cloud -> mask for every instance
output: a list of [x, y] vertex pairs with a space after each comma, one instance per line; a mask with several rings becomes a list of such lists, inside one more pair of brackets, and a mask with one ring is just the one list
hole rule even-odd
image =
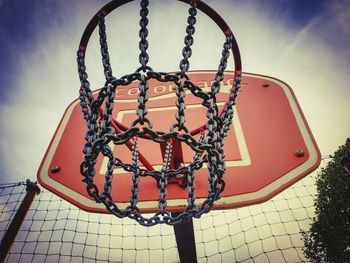
[[[273, 15], [276, 11], [272, 6], [228, 1], [206, 1], [216, 9], [228, 22], [235, 33], [241, 49], [244, 71], [273, 76], [282, 79], [291, 85], [295, 92], [322, 152], [326, 155], [330, 153], [349, 136], [350, 124], [345, 119], [350, 110], [348, 101], [350, 77], [348, 75], [349, 48], [343, 43], [349, 43], [349, 8], [342, 8], [335, 0], [328, 5], [327, 12], [317, 15], [303, 28], [289, 27], [287, 18], [282, 14], [278, 16]], [[35, 179], [37, 169], [58, 123], [67, 105], [77, 97], [79, 85], [76, 69], [75, 54], [81, 35], [90, 18], [100, 7], [95, 1], [84, 1], [84, 5], [77, 3], [62, 9], [60, 22], [47, 27], [43, 24], [41, 30], [42, 34], [30, 54], [23, 54], [18, 58], [17, 79], [8, 86], [16, 91], [11, 93], [8, 101], [0, 105], [0, 116], [2, 143], [0, 149], [5, 182], [23, 180], [27, 178]], [[152, 1], [150, 9], [150, 61], [156, 70], [177, 70], [183, 44], [187, 15], [186, 6], [180, 3], [161, 1]], [[112, 57], [112, 64], [117, 75], [128, 73], [136, 69], [138, 56], [138, 17], [135, 3], [121, 8], [107, 20], [108, 39]], [[191, 64], [194, 69], [217, 69], [224, 37], [211, 20], [199, 14]], [[102, 67], [99, 58], [98, 41], [95, 39], [89, 44], [87, 62], [89, 74], [93, 87], [99, 88], [103, 83]]]
[[323, 154], [332, 153], [349, 136], [350, 124], [345, 118], [350, 109], [348, 99], [350, 95], [350, 90], [348, 84], [350, 80], [349, 71], [350, 52], [348, 28], [350, 28], [349, 15], [349, 6], [346, 1], [333, 1], [326, 5], [322, 13], [316, 14], [303, 28], [294, 28], [287, 23], [288, 19], [282, 15], [271, 16], [271, 11], [275, 8], [268, 5], [260, 6], [258, 11], [255, 5], [244, 4], [242, 8], [235, 3], [235, 8], [230, 8], [231, 3], [221, 6], [222, 13], [226, 18], [231, 17], [231, 25], [235, 30], [242, 52], [244, 70], [260, 74], [265, 74], [279, 78], [290, 84], [295, 92], [315, 137]]
[[[7, 100], [0, 104], [1, 115], [0, 120], [1, 125], [0, 134], [2, 141], [0, 147], [1, 151], [2, 181], [7, 182], [20, 181], [28, 178], [35, 180], [38, 167], [62, 114], [66, 106], [77, 97], [79, 84], [76, 69], [75, 58], [80, 36], [83, 29], [88, 20], [84, 18], [86, 13], [93, 15], [98, 6], [89, 2], [80, 6], [72, 4], [68, 7], [63, 6], [56, 11], [61, 23], [42, 23], [40, 28], [34, 25], [40, 25], [40, 14], [31, 26], [40, 33], [35, 40], [37, 44], [31, 48], [31, 52], [20, 53], [17, 49], [17, 55], [13, 61], [16, 65], [15, 78], [5, 87], [0, 87], [7, 90]], [[39, 5], [34, 5], [40, 9], [41, 14], [48, 13]], [[76, 11], [77, 17], [71, 16], [72, 10]], [[48, 12], [52, 11], [48, 5]], [[31, 45], [33, 43], [22, 43]]]
[[349, 29], [350, 21], [350, 1], [332, 1], [330, 4], [330, 14], [333, 19], [332, 23], [335, 27], [339, 26], [341, 30], [345, 35], [345, 36], [349, 38], [350, 36], [350, 27]]

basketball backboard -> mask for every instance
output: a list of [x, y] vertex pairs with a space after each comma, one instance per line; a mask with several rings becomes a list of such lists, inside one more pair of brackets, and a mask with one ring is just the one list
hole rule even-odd
[[[225, 141], [226, 167], [225, 179], [226, 187], [219, 200], [215, 201], [215, 209], [224, 209], [259, 203], [267, 200], [316, 169], [320, 162], [320, 153], [299, 105], [290, 87], [284, 82], [274, 78], [253, 74], [243, 73], [242, 86], [231, 129]], [[86, 128], [78, 100], [74, 100], [67, 108], [49, 146], [38, 171], [38, 180], [41, 185], [82, 209], [93, 212], [108, 213], [103, 204], [99, 204], [87, 194], [79, 168], [83, 159], [82, 150]], [[148, 116], [152, 121], [155, 129], [166, 130], [174, 120], [176, 111], [174, 86], [166, 82], [166, 84], [151, 80], [149, 86]], [[135, 109], [137, 102], [137, 81], [127, 86], [118, 88], [113, 118], [127, 126], [136, 116]], [[159, 189], [155, 180], [150, 177], [141, 177], [140, 182], [138, 200], [138, 207], [145, 212], [158, 211]], [[132, 179], [132, 175], [119, 168], [114, 170], [114, 178], [112, 186], [112, 197], [121, 209], [129, 205]], [[205, 110], [199, 99], [188, 93], [186, 97], [186, 124], [189, 129], [201, 126], [205, 121]], [[182, 211], [187, 205], [187, 191], [176, 184], [170, 184], [167, 188], [168, 211]], [[161, 147], [149, 140], [139, 140], [139, 151], [155, 169], [159, 169], [163, 161]], [[197, 202], [206, 197], [208, 188], [207, 169], [204, 167], [197, 171], [195, 176]], [[187, 74], [195, 84], [204, 90], [210, 87], [215, 71], [192, 71]], [[221, 90], [217, 97], [217, 105], [222, 107], [227, 100], [228, 93], [232, 85], [233, 73], [226, 73]], [[103, 187], [107, 160], [100, 156], [97, 161], [95, 183], [99, 187]], [[130, 161], [132, 152], [124, 145], [111, 145], [115, 154], [122, 160]], [[193, 154], [188, 146], [182, 146], [184, 162], [190, 161]]]

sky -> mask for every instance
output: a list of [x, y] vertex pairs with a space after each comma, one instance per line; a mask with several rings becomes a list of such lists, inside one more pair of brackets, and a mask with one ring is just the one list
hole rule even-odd
[[[108, 1], [96, 0], [34, 0], [30, 1], [10, 0], [0, 0], [0, 139], [0, 183], [23, 181], [27, 179], [36, 180], [36, 173], [51, 138], [65, 109], [78, 95], [79, 81], [76, 69], [76, 52], [82, 32], [92, 16]], [[327, 0], [250, 0], [246, 1], [226, 0], [204, 0], [211, 6], [227, 21], [234, 33], [241, 51], [243, 71], [276, 77], [288, 83], [293, 89], [320, 149], [322, 155], [332, 154], [350, 135], [349, 104], [350, 94], [350, 0]], [[149, 43], [150, 63], [163, 71], [173, 71], [177, 69], [181, 51], [187, 14], [187, 5], [174, 1], [151, 1], [150, 8]], [[114, 72], [118, 75], [130, 73], [137, 67], [138, 45], [138, 10], [137, 3], [131, 3], [108, 16], [107, 29]], [[203, 15], [199, 15], [196, 30], [194, 52], [191, 62], [192, 69], [216, 69], [223, 40], [222, 34], [210, 20]], [[103, 83], [103, 78], [97, 42], [95, 38], [88, 46], [87, 59], [88, 72], [93, 87], [100, 88]]]

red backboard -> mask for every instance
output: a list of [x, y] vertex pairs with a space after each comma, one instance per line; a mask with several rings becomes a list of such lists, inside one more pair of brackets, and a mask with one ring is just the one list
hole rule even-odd
[[[320, 153], [293, 92], [286, 83], [271, 77], [245, 73], [242, 82], [242, 88], [239, 95], [232, 126], [229, 134], [225, 141], [226, 171], [224, 178], [226, 185], [225, 190], [215, 205], [215, 209], [224, 209], [257, 203], [267, 200], [317, 168], [320, 162]], [[95, 212], [108, 213], [103, 204], [97, 204], [87, 193], [79, 168], [83, 159], [82, 150], [86, 128], [77, 99], [68, 106], [43, 159], [38, 172], [38, 180], [41, 185], [84, 210]], [[148, 109], [149, 108], [148, 118], [152, 120], [155, 130], [165, 130], [174, 122], [176, 109], [175, 102], [175, 93], [172, 85], [150, 81]], [[135, 106], [137, 102], [137, 83], [133, 83], [128, 86], [117, 89], [116, 109], [112, 116], [118, 121], [126, 125], [135, 119]], [[140, 179], [138, 208], [148, 212], [158, 211], [159, 191], [155, 179], [144, 177]], [[132, 176], [121, 169], [115, 169], [111, 195], [121, 209], [129, 205]], [[199, 100], [191, 94], [186, 94], [186, 124], [190, 130], [201, 126], [206, 120], [204, 108]], [[187, 206], [187, 191], [174, 184], [167, 186], [168, 211], [180, 211]], [[140, 151], [154, 168], [159, 168], [162, 163], [162, 155], [159, 144], [145, 140], [138, 143]], [[197, 71], [188, 73], [193, 83], [205, 90], [209, 88], [216, 71]], [[195, 174], [197, 203], [207, 196], [207, 171], [204, 167]], [[233, 74], [227, 73], [222, 85], [221, 93], [217, 96], [217, 104], [222, 107], [226, 101], [232, 82]], [[96, 165], [97, 174], [94, 179], [97, 186], [102, 189], [107, 161], [101, 155]], [[127, 161], [131, 159], [131, 151], [124, 145], [112, 146], [119, 159]], [[193, 153], [190, 149], [184, 146], [183, 151], [184, 162], [191, 160]]]

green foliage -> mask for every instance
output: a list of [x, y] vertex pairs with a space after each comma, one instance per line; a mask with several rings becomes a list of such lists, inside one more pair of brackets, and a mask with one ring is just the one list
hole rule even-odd
[[345, 153], [350, 147], [350, 138], [348, 138], [345, 144], [336, 151], [328, 163], [326, 167], [321, 169], [316, 182], [318, 194], [315, 203], [315, 216], [309, 232], [304, 232], [303, 235], [305, 248], [304, 249], [305, 256], [312, 262], [350, 262], [350, 175], [340, 163]]

